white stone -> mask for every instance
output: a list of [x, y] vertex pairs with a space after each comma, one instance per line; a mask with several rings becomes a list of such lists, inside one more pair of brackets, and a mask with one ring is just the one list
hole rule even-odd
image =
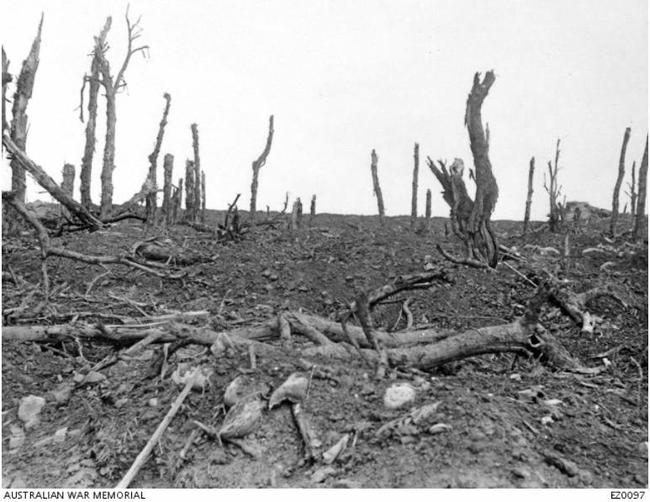
[[416, 396], [416, 391], [409, 383], [402, 383], [400, 384], [394, 384], [387, 389], [384, 395], [384, 406], [390, 409], [396, 409], [414, 400]]

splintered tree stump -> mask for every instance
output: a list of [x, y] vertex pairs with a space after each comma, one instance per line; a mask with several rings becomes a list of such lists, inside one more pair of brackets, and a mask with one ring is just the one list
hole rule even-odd
[[[39, 65], [39, 58], [43, 20], [42, 14], [39, 24], [37, 34], [33, 42], [29, 53], [23, 64], [17, 80], [13, 103], [10, 136], [18, 149], [26, 152], [26, 146], [28, 130], [28, 117], [26, 112], [28, 103], [32, 95], [36, 72]], [[19, 159], [11, 159], [10, 164], [12, 171], [12, 190], [19, 201], [25, 203], [26, 174]]]
[[615, 237], [616, 233], [616, 223], [618, 218], [619, 206], [619, 195], [621, 186], [625, 173], [625, 159], [628, 142], [630, 137], [631, 129], [627, 127], [624, 134], [619, 161], [618, 169], [618, 173], [614, 188], [612, 202], [612, 212], [610, 220], [610, 236]]
[[174, 156], [168, 152], [164, 157], [163, 170], [164, 168], [163, 189], [162, 216], [161, 220], [166, 225], [171, 225], [173, 213], [172, 206], [173, 201], [172, 198], [172, 180]]
[[195, 184], [194, 176], [195, 174], [193, 162], [192, 160], [186, 159], [185, 184], [185, 205], [186, 209], [185, 220], [193, 223], [195, 215], [195, 196], [194, 192]]
[[412, 187], [411, 208], [410, 230], [415, 230], [417, 221], [417, 206], [418, 184], [419, 158], [419, 144], [415, 142], [414, 149], [414, 165], [412, 179]]
[[265, 164], [271, 148], [274, 132], [274, 118], [272, 114], [269, 118], [269, 128], [265, 148], [258, 158], [252, 163], [252, 170], [253, 172], [251, 186], [250, 215], [250, 227], [254, 229], [256, 222], [256, 211], [259, 171]]
[[[75, 173], [75, 169], [74, 165], [66, 163], [63, 168], [62, 175], [62, 181], [61, 188], [71, 199], [73, 196], [74, 183]], [[69, 219], [70, 215], [69, 211], [62, 206], [61, 213], [64, 218]]]
[[384, 219], [385, 213], [383, 197], [379, 181], [377, 163], [378, 165], [378, 157], [374, 149], [373, 149], [371, 153], [371, 173], [373, 185], [373, 191], [376, 197], [377, 201], [378, 211], [381, 226], [385, 225], [384, 224]]
[[191, 127], [193, 154], [194, 155], [193, 166], [194, 170], [193, 179], [194, 184], [192, 188], [192, 192], [194, 199], [192, 204], [193, 212], [191, 217], [193, 222], [198, 222], [202, 205], [201, 174], [199, 148], [199, 142], [198, 125], [194, 122]]
[[158, 158], [163, 141], [165, 128], [170, 107], [171, 97], [168, 93], [164, 93], [165, 105], [162, 118], [160, 122], [158, 131], [155, 142], [154, 149], [148, 158], [149, 162], [149, 169], [148, 176], [155, 191], [146, 196], [146, 217], [149, 224], [154, 224], [156, 215], [157, 203], [157, 166]]
[[88, 115], [85, 132], [85, 141], [84, 152], [81, 163], [80, 176], [80, 190], [81, 204], [88, 209], [92, 207], [91, 190], [92, 164], [95, 151], [97, 116], [97, 110], [100, 81], [100, 60], [101, 56], [96, 52], [100, 49], [104, 50], [107, 35], [111, 25], [111, 19], [109, 16], [106, 21], [104, 26], [97, 37], [93, 52], [90, 75], [84, 75], [83, 84], [81, 92], [80, 117], [81, 122], [83, 122], [83, 100], [84, 90], [87, 82], [89, 88], [88, 93], [88, 103], [87, 107]]
[[645, 147], [638, 175], [638, 188], [636, 212], [633, 230], [633, 236], [635, 239], [639, 237], [642, 229], [646, 227], [645, 220], [646, 191], [647, 183], [648, 157], [648, 137], [646, 137]]
[[524, 236], [527, 232], [530, 218], [530, 211], [532, 202], [533, 190], [533, 181], [535, 165], [535, 157], [531, 157], [529, 166], [528, 181], [528, 188], [526, 201], [525, 206], [525, 212], [523, 226], [523, 232]]

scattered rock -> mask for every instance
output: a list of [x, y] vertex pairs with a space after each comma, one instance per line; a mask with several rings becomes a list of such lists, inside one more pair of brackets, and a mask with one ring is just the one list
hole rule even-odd
[[309, 381], [307, 377], [301, 373], [297, 372], [290, 375], [283, 384], [278, 387], [271, 395], [268, 406], [271, 409], [286, 400], [292, 403], [300, 403], [305, 399], [308, 387]]
[[313, 473], [311, 477], [311, 481], [315, 483], [320, 483], [324, 482], [327, 478], [336, 473], [336, 469], [330, 466], [325, 466], [318, 469]]
[[157, 407], [159, 404], [159, 400], [156, 398], [152, 398], [148, 400], [148, 405], [151, 407]]
[[37, 425], [40, 419], [40, 413], [45, 403], [45, 399], [39, 396], [29, 395], [21, 400], [18, 411], [18, 416], [25, 424], [25, 429], [29, 429]]
[[343, 452], [346, 449], [350, 436], [346, 433], [338, 442], [327, 451], [323, 453], [323, 459], [324, 463], [329, 464], [333, 463]]
[[50, 399], [59, 405], [64, 405], [68, 403], [72, 395], [75, 385], [69, 382], [63, 382], [57, 386], [54, 390], [50, 391], [47, 397], [52, 398]]
[[63, 443], [65, 440], [68, 429], [67, 427], [63, 427], [63, 428], [58, 429], [55, 433], [53, 437], [55, 443]]
[[647, 459], [648, 457], [648, 441], [644, 441], [637, 444], [637, 451], [645, 458]]
[[101, 382], [107, 379], [105, 375], [99, 372], [94, 371], [90, 371], [89, 373], [85, 375], [78, 373], [74, 374], [73, 381], [79, 383], [84, 382], [84, 384], [93, 384]]
[[549, 450], [543, 452], [544, 459], [547, 464], [555, 467], [562, 472], [567, 475], [571, 477], [578, 475], [579, 471], [578, 467], [574, 462], [567, 460], [560, 456]]
[[396, 384], [391, 386], [385, 391], [384, 398], [384, 406], [390, 409], [394, 409], [399, 408], [413, 401], [416, 396], [416, 391], [410, 384], [406, 383]]
[[522, 467], [514, 467], [511, 472], [514, 476], [521, 479], [527, 479], [530, 477], [530, 473], [526, 468]]
[[20, 448], [24, 443], [25, 439], [25, 435], [24, 430], [19, 426], [11, 423], [10, 428], [9, 449], [12, 450]]
[[580, 469], [578, 473], [578, 477], [581, 483], [587, 486], [591, 486], [593, 483], [593, 475], [589, 471], [584, 469]]
[[434, 434], [438, 434], [451, 431], [452, 429], [453, 428], [449, 425], [444, 423], [437, 423], [429, 428], [429, 433]]

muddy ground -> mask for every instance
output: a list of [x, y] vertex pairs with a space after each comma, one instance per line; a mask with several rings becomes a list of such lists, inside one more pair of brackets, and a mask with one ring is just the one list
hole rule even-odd
[[[451, 363], [430, 373], [391, 370], [381, 381], [362, 360], [344, 361], [306, 358], [324, 371], [314, 373], [304, 409], [323, 453], [348, 433], [349, 447], [331, 464], [302, 462], [302, 445], [288, 404], [265, 412], [257, 429], [245, 439], [259, 452], [258, 458], [199, 434], [183, 461], [179, 455], [195, 427], [193, 419], [217, 428], [223, 418], [223, 389], [238, 375], [275, 387], [307, 364], [295, 353], [257, 358], [256, 370], [251, 371], [247, 352], [216, 358], [203, 347], [187, 346], [170, 359], [170, 371], [181, 362], [209, 365], [214, 371], [207, 389], [191, 393], [131, 486], [143, 487], [648, 487], [647, 243], [635, 248], [605, 241], [606, 220], [570, 228], [571, 255], [561, 272], [561, 256], [540, 253], [539, 247], [564, 248], [564, 236], [542, 231], [522, 239], [518, 222], [496, 222], [494, 226], [503, 244], [517, 247], [531, 266], [567, 276], [573, 292], [608, 284], [626, 300], [626, 307], [606, 297], [589, 304], [589, 312], [602, 318], [593, 334], [587, 334], [556, 309], [546, 309], [543, 324], [586, 366], [608, 365], [607, 370], [594, 376], [551, 371], [538, 361], [508, 355], [487, 355]], [[184, 281], [165, 280], [116, 265], [85, 294], [91, 280], [105, 271], [100, 267], [57, 258], [48, 259], [53, 295], [50, 306], [43, 305], [39, 253], [31, 233], [3, 240], [3, 268], [27, 282], [3, 281], [3, 325], [44, 325], [77, 322], [112, 324], [146, 322], [146, 315], [209, 309], [210, 315], [192, 322], [220, 331], [265, 321], [283, 310], [296, 310], [331, 317], [362, 289], [376, 288], [400, 274], [423, 272], [426, 263], [443, 263], [435, 244], [460, 253], [461, 245], [444, 235], [443, 219], [434, 219], [429, 234], [417, 235], [408, 230], [408, 218], [388, 218], [385, 229], [372, 217], [320, 215], [311, 231], [262, 228], [238, 242], [216, 243], [211, 236], [180, 225], [169, 230], [168, 237], [205, 258]], [[2, 356], [2, 487], [110, 487], [118, 483], [182, 389], [168, 377], [152, 376], [150, 369], [162, 348], [148, 349], [103, 371], [105, 379], [75, 390], [67, 404], [54, 404], [49, 393], [115, 350], [109, 343], [97, 342], [50, 344], [4, 342]], [[535, 288], [502, 264], [496, 273], [446, 263], [456, 282], [448, 286], [407, 293], [415, 324], [462, 330], [506, 323], [519, 316]], [[124, 223], [94, 234], [67, 234], [53, 243], [89, 253], [124, 254], [145, 235], [140, 224]], [[377, 434], [381, 426], [422, 405], [441, 403], [427, 422]], [[21, 399], [30, 394], [47, 398], [38, 424], [25, 432], [17, 413]], [[417, 390], [415, 400], [399, 409], [387, 409], [382, 402], [386, 388], [407, 381]], [[392, 329], [401, 304], [379, 307], [374, 317], [376, 327]], [[582, 250], [601, 244], [610, 247], [583, 257]]]

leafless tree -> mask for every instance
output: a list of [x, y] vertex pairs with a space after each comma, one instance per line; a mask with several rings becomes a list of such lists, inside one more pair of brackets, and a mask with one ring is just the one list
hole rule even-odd
[[619, 205], [619, 195], [621, 186], [625, 172], [625, 161], [626, 151], [630, 136], [631, 130], [628, 126], [625, 131], [619, 159], [618, 173], [613, 192], [612, 207], [612, 212], [610, 222], [610, 236], [615, 237], [616, 223], [618, 217]]
[[253, 173], [251, 187], [250, 216], [250, 225], [252, 229], [255, 226], [256, 214], [256, 207], [258, 187], [258, 183], [259, 171], [265, 164], [271, 148], [274, 131], [274, 118], [272, 114], [269, 118], [269, 128], [265, 148], [258, 158], [252, 163], [252, 167]]

